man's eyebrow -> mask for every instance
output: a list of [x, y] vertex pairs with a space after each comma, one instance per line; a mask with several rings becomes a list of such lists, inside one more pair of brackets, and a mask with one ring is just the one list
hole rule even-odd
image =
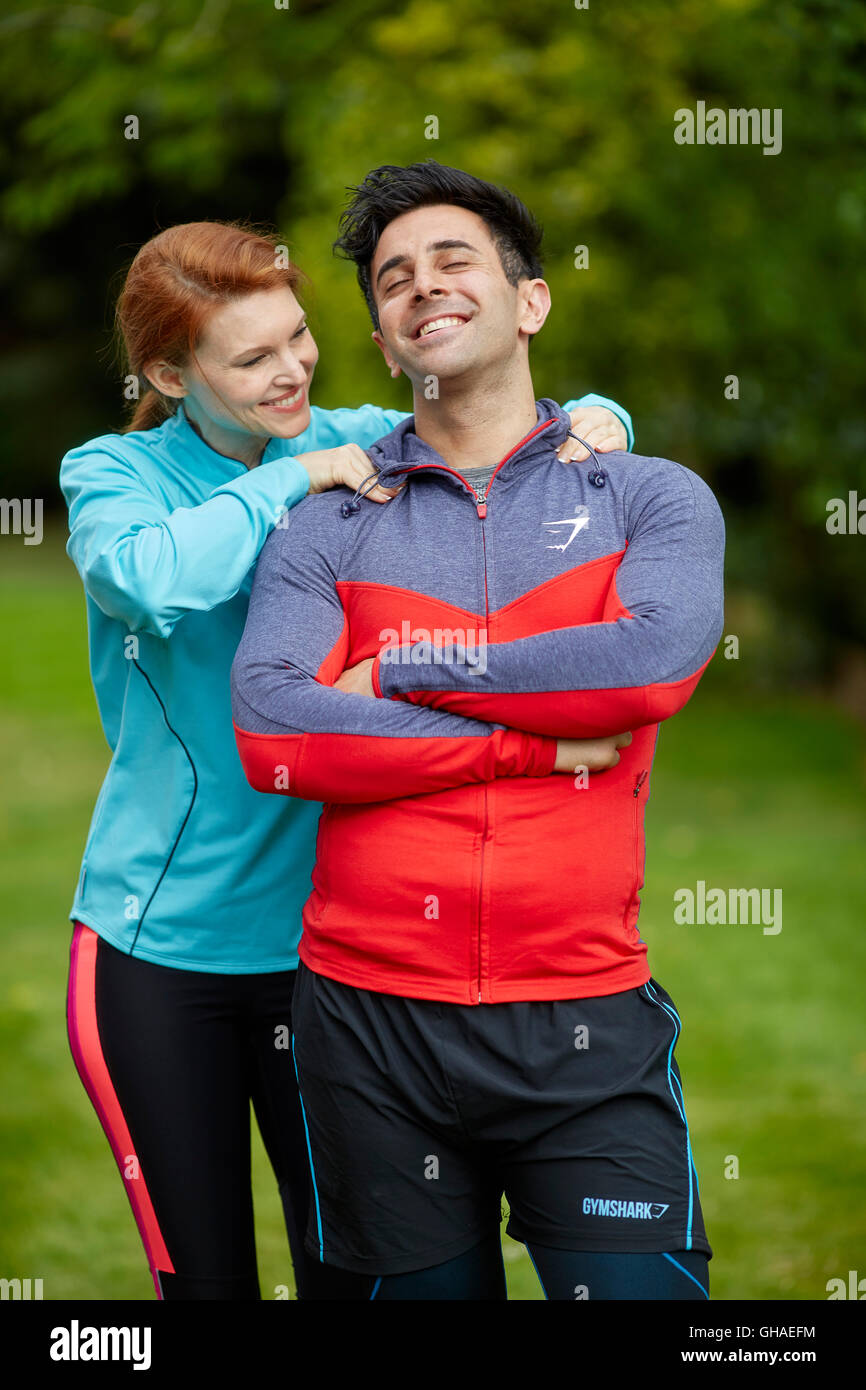
[[449, 239], [440, 241], [428, 245], [428, 251], [435, 250], [466, 249], [477, 252], [477, 249], [469, 243], [461, 240]]
[[[444, 239], [427, 245], [427, 252], [457, 249], [466, 249], [478, 254], [478, 249], [467, 242], [455, 239]], [[391, 258], [383, 264], [376, 276], [376, 284], [377, 288], [383, 275], [388, 271], [406, 262], [408, 258], [404, 253]]]

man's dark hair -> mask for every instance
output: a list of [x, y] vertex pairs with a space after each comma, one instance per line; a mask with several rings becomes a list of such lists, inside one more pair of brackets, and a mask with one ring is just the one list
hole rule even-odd
[[348, 189], [354, 195], [340, 218], [340, 234], [333, 249], [356, 263], [358, 279], [376, 329], [379, 323], [369, 268], [382, 233], [390, 222], [405, 213], [426, 205], [448, 204], [468, 209], [483, 219], [495, 244], [507, 282], [516, 286], [521, 279], [542, 277], [540, 254], [542, 229], [524, 204], [510, 191], [430, 159], [407, 166], [382, 165], [370, 172], [359, 186]]

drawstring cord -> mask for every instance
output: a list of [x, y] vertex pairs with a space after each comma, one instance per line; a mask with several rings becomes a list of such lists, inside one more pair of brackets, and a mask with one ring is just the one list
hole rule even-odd
[[594, 461], [595, 469], [588, 474], [588, 480], [595, 486], [600, 488], [605, 486], [606, 479], [606, 475], [600, 464], [597, 456], [595, 452], [588, 442], [575, 434], [570, 428], [566, 434], [579, 442], [589, 451]]
[[379, 477], [379, 471], [375, 471], [364, 479], [359, 487], [355, 492], [351, 501], [345, 501], [341, 504], [340, 512], [343, 517], [348, 517], [360, 511], [360, 502], [372, 489], [376, 484]]

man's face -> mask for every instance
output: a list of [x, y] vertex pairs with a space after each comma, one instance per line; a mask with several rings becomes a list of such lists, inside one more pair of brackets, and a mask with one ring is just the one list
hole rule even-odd
[[466, 209], [445, 204], [420, 207], [389, 222], [379, 241], [369, 270], [381, 328], [373, 334], [395, 376], [399, 367], [418, 386], [431, 374], [442, 380], [458, 378], [477, 369], [503, 365], [517, 352], [525, 349], [530, 336], [540, 329], [549, 307], [548, 289], [542, 280], [523, 280], [515, 287], [508, 282], [490, 232], [481, 217]]

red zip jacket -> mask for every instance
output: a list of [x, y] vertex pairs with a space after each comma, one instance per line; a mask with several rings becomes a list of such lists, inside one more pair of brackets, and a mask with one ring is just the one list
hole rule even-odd
[[[715, 498], [699, 476], [669, 460], [605, 453], [601, 468], [560, 463], [555, 454], [570, 425], [566, 412], [542, 399], [536, 428], [502, 460], [482, 498], [404, 423], [369, 450], [384, 483], [407, 485], [384, 507], [335, 490], [304, 499], [269, 538], [259, 559], [244, 636], [233, 665], [232, 694], [238, 748], [248, 778], [255, 788], [323, 802], [311, 894], [305, 906], [299, 955], [310, 969], [361, 989], [466, 1004], [597, 996], [635, 988], [651, 976], [637, 923], [644, 854], [643, 820], [659, 723], [685, 705], [713, 653], [723, 629], [723, 521]], [[635, 736], [615, 769], [587, 776], [552, 773], [557, 737], [585, 737], [628, 730]], [[344, 668], [373, 656], [376, 700], [332, 688]]]

